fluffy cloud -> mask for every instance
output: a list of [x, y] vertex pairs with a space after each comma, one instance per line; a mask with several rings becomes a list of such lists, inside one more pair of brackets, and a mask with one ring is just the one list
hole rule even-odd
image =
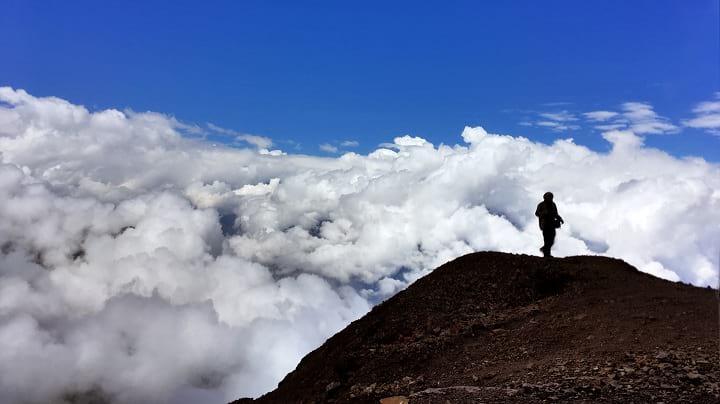
[[695, 117], [689, 120], [683, 121], [683, 125], [694, 128], [704, 129], [713, 134], [720, 134], [720, 91], [715, 94], [716, 101], [708, 101], [702, 102], [696, 106], [693, 110]]
[[58, 98], [36, 98], [19, 89], [1, 88], [0, 99], [0, 402], [49, 401], [79, 393], [103, 394], [119, 402], [220, 402], [269, 390], [312, 349], [372, 306], [445, 261], [475, 250], [492, 250], [536, 254], [542, 239], [532, 212], [542, 193], [552, 189], [566, 224], [558, 233], [557, 255], [600, 253], [624, 258], [644, 271], [670, 279], [715, 286], [719, 230], [706, 224], [720, 222], [720, 167], [696, 158], [678, 159], [644, 145], [635, 131], [610, 131], [604, 134], [613, 150], [600, 154], [565, 139], [546, 146], [521, 137], [491, 134], [480, 128], [465, 128], [461, 145], [434, 145], [419, 137], [403, 136], [365, 156], [353, 153], [324, 158], [232, 148], [180, 135], [187, 129], [167, 115], [109, 110], [93, 112]]

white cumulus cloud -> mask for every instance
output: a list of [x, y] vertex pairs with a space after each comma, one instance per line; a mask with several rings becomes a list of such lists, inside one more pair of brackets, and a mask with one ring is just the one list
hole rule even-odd
[[[521, 137], [489, 133], [481, 127], [464, 129], [461, 144], [437, 146], [420, 137], [402, 136], [366, 155], [351, 153], [332, 158], [276, 153], [228, 147], [182, 136], [184, 128], [174, 119], [163, 114], [89, 110], [58, 98], [41, 98], [7, 87], [0, 90], [0, 402], [57, 401], [68, 393], [99, 392], [117, 402], [183, 402], [199, 396], [203, 402], [220, 402], [268, 391], [306, 354], [373, 305], [449, 259], [480, 249], [536, 254], [542, 240], [533, 212], [544, 191], [553, 190], [566, 225], [558, 233], [556, 255], [603, 254], [623, 258], [644, 272], [700, 285], [716, 285], [718, 229], [707, 224], [720, 222], [720, 166], [697, 158], [680, 159], [644, 146], [638, 131], [617, 129], [603, 134], [613, 150], [601, 154], [564, 139], [547, 146]], [[632, 108], [647, 118], [647, 107]]]

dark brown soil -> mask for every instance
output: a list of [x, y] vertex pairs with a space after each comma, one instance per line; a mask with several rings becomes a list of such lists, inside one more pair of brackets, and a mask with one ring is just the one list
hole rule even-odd
[[563, 402], [594, 403], [717, 403], [720, 396], [720, 367], [717, 290], [666, 281], [640, 272], [621, 260], [592, 256], [545, 259], [533, 256], [485, 252], [467, 255], [443, 265], [345, 328], [303, 359], [295, 370], [286, 376], [277, 389], [254, 401], [261, 403], [308, 403], [343, 402], [376, 403], [388, 396], [405, 396], [411, 404], [424, 403], [504, 402], [519, 403]]

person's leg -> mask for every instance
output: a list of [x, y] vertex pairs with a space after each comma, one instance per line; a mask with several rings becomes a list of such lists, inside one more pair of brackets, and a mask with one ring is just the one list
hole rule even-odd
[[544, 246], [542, 248], [544, 256], [549, 257], [551, 256], [551, 248], [554, 243], [555, 235], [555, 229], [547, 229], [543, 231]]
[[556, 235], [556, 229], [552, 228], [551, 231], [548, 247], [548, 255], [551, 256], [551, 249], [554, 244], [554, 242]]

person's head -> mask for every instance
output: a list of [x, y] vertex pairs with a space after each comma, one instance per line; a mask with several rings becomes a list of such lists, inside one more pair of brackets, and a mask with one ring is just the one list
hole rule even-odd
[[546, 201], [552, 201], [553, 199], [553, 194], [551, 192], [547, 192], [543, 195], [543, 199]]

